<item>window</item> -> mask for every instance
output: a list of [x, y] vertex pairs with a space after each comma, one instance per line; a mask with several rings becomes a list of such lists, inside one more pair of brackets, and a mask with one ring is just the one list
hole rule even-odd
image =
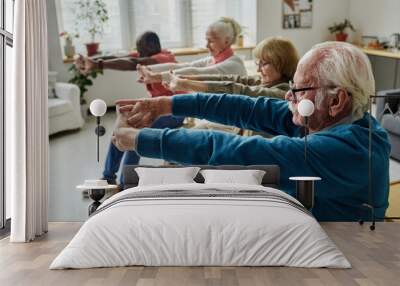
[[4, 120], [5, 116], [5, 102], [11, 93], [11, 82], [12, 68], [13, 66], [11, 53], [13, 44], [13, 26], [14, 4], [14, 0], [0, 0], [0, 80], [0, 236], [6, 231], [10, 230], [4, 226], [9, 227], [10, 209], [10, 194], [6, 193], [5, 184], [5, 157], [5, 124]]
[[150, 30], [156, 32], [159, 36], [163, 46], [168, 47], [182, 47], [190, 45], [186, 38], [186, 34], [188, 33], [187, 25], [187, 21], [184, 16], [186, 11], [188, 10], [189, 1], [181, 0], [154, 0], [152, 1], [130, 0], [131, 7], [129, 15], [131, 20], [131, 27], [135, 36], [132, 40], [132, 47], [135, 47], [135, 38], [144, 32]]
[[[77, 0], [57, 0], [56, 4], [57, 10], [57, 18], [60, 33], [65, 32], [79, 34], [79, 38], [73, 40], [77, 53], [85, 53], [85, 44], [90, 42], [91, 40], [90, 36], [76, 20], [75, 16], [76, 12]], [[120, 1], [110, 0], [102, 0], [106, 3], [109, 19], [104, 28], [104, 32], [101, 38], [97, 38], [94, 40], [101, 42], [101, 49], [108, 52], [109, 50], [116, 51], [122, 49], [122, 35], [120, 31], [123, 26], [121, 22], [121, 13]], [[65, 46], [63, 40], [62, 39], [61, 46]]]
[[222, 0], [218, 1], [212, 0], [192, 0], [191, 8], [192, 24], [193, 46], [198, 47], [205, 47], [205, 33], [208, 25], [216, 20], [220, 17], [225, 16], [234, 18], [240, 24], [244, 27], [243, 31], [246, 38], [246, 43], [255, 44], [256, 34], [256, 0]]
[[[154, 31], [159, 35], [163, 47], [169, 48], [186, 47], [205, 47], [205, 32], [208, 25], [222, 16], [234, 17], [241, 25], [246, 27], [245, 42], [254, 45], [256, 36], [256, 0], [136, 0], [103, 0], [107, 7], [109, 19], [105, 26], [103, 37], [96, 39], [101, 43], [100, 48], [103, 52], [110, 52], [127, 51], [135, 48], [136, 37], [145, 31], [150, 30]], [[90, 37], [82, 28], [77, 28], [75, 20], [75, 9], [77, 0], [57, 0], [56, 4], [58, 20], [59, 32], [65, 31], [74, 33], [78, 32], [80, 37], [74, 41], [77, 53], [86, 53], [84, 44], [89, 41]], [[64, 42], [60, 38], [62, 47]]]

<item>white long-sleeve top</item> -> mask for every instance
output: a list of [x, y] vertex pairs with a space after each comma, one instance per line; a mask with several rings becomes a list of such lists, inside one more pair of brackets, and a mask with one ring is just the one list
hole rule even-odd
[[182, 74], [186, 75], [193, 74], [229, 74], [245, 76], [248, 75], [243, 61], [240, 57], [234, 55], [223, 61], [213, 65], [213, 56], [208, 56], [192, 62], [184, 63], [173, 63], [157, 64], [148, 66], [152, 71], [161, 73], [164, 79], [168, 79], [169, 74], [169, 70], [174, 70], [174, 74]]

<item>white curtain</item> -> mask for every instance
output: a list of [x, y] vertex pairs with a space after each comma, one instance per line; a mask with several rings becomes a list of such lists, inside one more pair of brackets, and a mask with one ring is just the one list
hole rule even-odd
[[8, 106], [6, 122], [7, 135], [6, 146], [7, 153], [6, 158], [9, 169], [6, 176], [7, 186], [11, 188], [11, 233], [10, 242], [28, 242], [48, 231], [48, 129], [47, 88], [48, 82], [47, 27], [46, 0], [20, 0], [15, 2], [14, 44], [13, 53], [14, 60], [13, 85], [13, 94], [8, 100]]

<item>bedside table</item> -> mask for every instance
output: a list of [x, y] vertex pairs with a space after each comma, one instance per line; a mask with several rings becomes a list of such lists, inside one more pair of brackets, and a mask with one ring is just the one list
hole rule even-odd
[[319, 177], [297, 176], [299, 177], [289, 177], [289, 180], [295, 181], [296, 183], [296, 199], [302, 203], [306, 209], [311, 210], [314, 205], [314, 182], [322, 179]]

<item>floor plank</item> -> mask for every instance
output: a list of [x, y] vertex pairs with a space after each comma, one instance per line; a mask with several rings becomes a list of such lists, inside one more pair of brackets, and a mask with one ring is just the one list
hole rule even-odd
[[353, 269], [315, 269], [280, 267], [145, 267], [141, 266], [76, 270], [48, 270], [49, 265], [52, 261], [71, 239], [80, 227], [82, 223], [50, 223], [49, 233], [29, 244], [10, 244], [7, 238], [0, 241], [0, 285], [4, 286], [13, 285], [86, 285], [125, 285], [148, 286], [169, 286], [192, 285], [205, 286], [214, 285], [245, 286], [284, 285], [303, 285], [307, 286], [322, 285], [368, 285], [385, 286], [398, 285], [398, 273], [400, 273], [400, 223], [378, 223], [376, 231], [372, 232], [368, 229], [368, 224], [361, 226], [356, 223], [321, 223], [324, 229], [343, 252], [352, 264]]

